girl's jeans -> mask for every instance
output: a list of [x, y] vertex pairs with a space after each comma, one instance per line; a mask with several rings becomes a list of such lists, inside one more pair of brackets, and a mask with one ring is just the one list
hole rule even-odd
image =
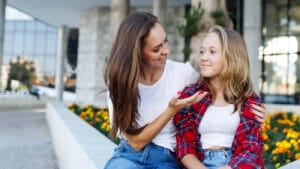
[[230, 160], [231, 160], [232, 156], [232, 150], [230, 148], [226, 148], [222, 150], [204, 150], [204, 159], [202, 163], [207, 167], [210, 169], [217, 169], [219, 167], [227, 165]]
[[146, 146], [140, 151], [136, 151], [129, 145], [127, 141], [122, 139], [120, 143], [115, 149], [114, 155], [112, 157], [107, 163], [105, 167], [105, 169], [178, 169], [180, 168], [178, 163], [176, 157], [175, 153], [170, 151], [169, 149], [156, 145], [153, 143], [151, 143]]

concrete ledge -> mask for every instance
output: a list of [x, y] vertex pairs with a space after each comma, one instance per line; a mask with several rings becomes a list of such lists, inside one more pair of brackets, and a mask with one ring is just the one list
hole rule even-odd
[[266, 107], [269, 112], [273, 113], [277, 111], [292, 112], [298, 115], [300, 115], [300, 105], [286, 105], [282, 104], [284, 105], [280, 104], [266, 104]]
[[19, 109], [27, 109], [40, 108], [44, 108], [46, 107], [46, 103], [48, 100], [52, 100], [54, 98], [42, 97], [39, 99], [31, 95], [0, 95], [0, 110], [4, 110]]
[[59, 102], [52, 101], [47, 103], [47, 112], [46, 116], [51, 133], [53, 145], [57, 156], [60, 169], [100, 169], [104, 168], [106, 161], [112, 156], [114, 147], [116, 146], [114, 143], [84, 121], [79, 118], [79, 117], [69, 110], [67, 109], [65, 105]]
[[294, 161], [284, 166], [279, 168], [280, 169], [299, 169], [300, 167], [300, 160], [295, 160], [297, 161]]

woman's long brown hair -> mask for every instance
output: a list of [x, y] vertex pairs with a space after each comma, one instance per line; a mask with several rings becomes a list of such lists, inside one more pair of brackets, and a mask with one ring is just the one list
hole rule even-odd
[[142, 53], [142, 49], [145, 44], [145, 39], [148, 35], [151, 28], [158, 22], [156, 17], [151, 14], [143, 12], [138, 12], [130, 15], [122, 22], [120, 26], [110, 54], [105, 72], [105, 82], [107, 84], [113, 106], [113, 119], [111, 119], [112, 125], [110, 136], [115, 138], [118, 132], [118, 131], [125, 132], [129, 134], [139, 134], [143, 128], [138, 126], [137, 120], [139, 115], [138, 108], [139, 97], [138, 84], [139, 76], [141, 69]]

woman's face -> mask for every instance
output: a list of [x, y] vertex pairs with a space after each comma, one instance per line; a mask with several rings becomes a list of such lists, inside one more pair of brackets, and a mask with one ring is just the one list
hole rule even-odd
[[150, 30], [149, 34], [148, 35], [145, 39], [145, 45], [142, 50], [143, 58], [142, 57], [143, 64], [143, 68], [154, 69], [163, 69], [166, 63], [167, 56], [170, 52], [167, 44], [167, 37], [165, 32], [162, 26], [158, 23], [156, 23]]
[[200, 49], [200, 58], [199, 63], [201, 76], [205, 77], [210, 79], [219, 77], [219, 76], [223, 69], [222, 45], [220, 41], [219, 37], [217, 33], [209, 33], [205, 38]]

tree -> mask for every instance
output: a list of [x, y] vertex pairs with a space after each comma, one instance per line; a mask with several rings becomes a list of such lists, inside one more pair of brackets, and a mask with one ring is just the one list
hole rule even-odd
[[17, 80], [24, 84], [29, 90], [31, 89], [32, 85], [31, 85], [34, 80], [35, 82], [36, 76], [36, 70], [34, 62], [29, 60], [24, 56], [17, 56], [17, 57], [12, 59], [9, 64], [9, 71], [7, 83], [6, 90], [11, 90], [11, 80]]
[[189, 60], [189, 56], [191, 53], [191, 46], [190, 48], [191, 38], [194, 36], [199, 32], [201, 28], [199, 26], [200, 19], [201, 19], [204, 13], [204, 9], [201, 7], [201, 3], [199, 3], [197, 7], [194, 7], [194, 6], [189, 10], [187, 12], [185, 16], [185, 20], [186, 22], [185, 24], [177, 25], [177, 29], [178, 29], [180, 35], [184, 37], [185, 41], [183, 50], [184, 58], [184, 62], [188, 61]]

